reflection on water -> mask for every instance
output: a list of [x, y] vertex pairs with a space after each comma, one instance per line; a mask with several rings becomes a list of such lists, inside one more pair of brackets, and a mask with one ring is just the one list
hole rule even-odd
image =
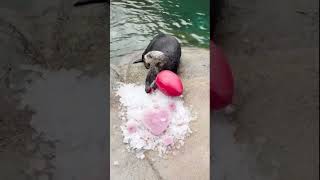
[[180, 40], [183, 45], [190, 46], [204, 47], [207, 48], [209, 44], [209, 0], [196, 0], [198, 1], [190, 0], [111, 0], [111, 24], [110, 22], [111, 29], [111, 57], [113, 61], [119, 57], [137, 50], [144, 49], [153, 37], [159, 32], [163, 32], [175, 35]]

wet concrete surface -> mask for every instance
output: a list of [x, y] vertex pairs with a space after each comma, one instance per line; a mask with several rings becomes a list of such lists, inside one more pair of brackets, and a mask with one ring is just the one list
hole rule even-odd
[[107, 138], [109, 138], [107, 132], [108, 123], [107, 108], [107, 102], [105, 77], [97, 77], [93, 78], [87, 77], [78, 77], [82, 73], [72, 70], [60, 70], [56, 72], [44, 72], [42, 78], [37, 80], [28, 87], [26, 93], [23, 97], [23, 104], [29, 105], [36, 113], [32, 116], [31, 125], [36, 131], [44, 134], [47, 139], [53, 141], [54, 145], [54, 158], [51, 162], [54, 168], [52, 171], [55, 179], [80, 179], [104, 179], [107, 175], [106, 168], [107, 170]]
[[[21, 97], [22, 100], [18, 106], [24, 107], [28, 113], [20, 118], [29, 118], [19, 120], [28, 120], [26, 127], [20, 126], [16, 127], [18, 132], [22, 131], [26, 129], [30, 129], [30, 134], [17, 134], [23, 136], [20, 140], [24, 140], [25, 137], [30, 139], [26, 142], [21, 142], [21, 148], [15, 153], [12, 148], [17, 147], [18, 143], [5, 149], [2, 155], [7, 157], [1, 163], [1, 168], [7, 167], [9, 171], [2, 171], [1, 175], [3, 179], [34, 179], [38, 178], [43, 179], [105, 179], [107, 176], [107, 144], [106, 144], [108, 136], [107, 131], [108, 123], [107, 108], [107, 102], [105, 77], [101, 76], [93, 77], [81, 76], [81, 71], [71, 70], [48, 71], [32, 66], [24, 66], [23, 70], [29, 68], [41, 72], [41, 77], [33, 77], [33, 82], [25, 86], [25, 92]], [[8, 143], [12, 143], [14, 137], [11, 136]], [[9, 115], [3, 114], [4, 119]], [[11, 121], [20, 119], [9, 119]], [[21, 161], [25, 162], [20, 165]]]
[[213, 115], [214, 126], [213, 130], [213, 153], [215, 157], [213, 161], [213, 170], [217, 180], [244, 180], [253, 179], [291, 180], [310, 179], [314, 180], [319, 178], [319, 91], [319, 18], [318, 1], [310, 0], [254, 1], [246, 0], [242, 1], [228, 0], [223, 11], [223, 18], [218, 25], [218, 44], [222, 46], [229, 58], [234, 74], [236, 85], [235, 103], [236, 111], [231, 117], [218, 113]]

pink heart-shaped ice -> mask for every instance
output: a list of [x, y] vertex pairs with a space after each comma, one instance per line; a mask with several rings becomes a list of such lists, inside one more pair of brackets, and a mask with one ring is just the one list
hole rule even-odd
[[168, 111], [164, 110], [157, 110], [153, 109], [155, 110], [150, 110], [146, 112], [143, 119], [143, 123], [146, 128], [153, 134], [155, 135], [159, 135], [167, 129], [170, 122], [169, 115]]

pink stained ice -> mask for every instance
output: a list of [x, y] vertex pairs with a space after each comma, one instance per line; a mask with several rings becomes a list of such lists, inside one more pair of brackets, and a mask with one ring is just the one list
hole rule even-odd
[[174, 141], [173, 142], [173, 137], [171, 136], [166, 136], [163, 138], [163, 142], [165, 146], [167, 146], [172, 145]]
[[169, 109], [172, 111], [176, 110], [176, 106], [174, 102], [171, 102], [169, 105]]
[[128, 132], [131, 134], [136, 132], [137, 130], [137, 123], [132, 121], [128, 121], [126, 125], [127, 127]]
[[[167, 96], [160, 91], [155, 91], [151, 94], [145, 93], [145, 86], [141, 85], [127, 84], [119, 83], [119, 88], [116, 93], [119, 98], [120, 106], [119, 111], [122, 122], [120, 126], [123, 137], [123, 142], [127, 145], [128, 151], [135, 153], [136, 157], [143, 160], [144, 153], [150, 150], [159, 152], [159, 156], [162, 157], [170, 151], [183, 145], [181, 144], [190, 133], [190, 122], [193, 118], [191, 112], [187, 106], [185, 106], [182, 97], [173, 97]], [[161, 128], [158, 133], [154, 125], [147, 125], [151, 123], [166, 125], [165, 121], [169, 120], [168, 125], [162, 132]], [[136, 132], [134, 132], [134, 128], [131, 127], [131, 122], [136, 123]]]
[[152, 134], [157, 136], [164, 132], [168, 127], [170, 122], [169, 115], [168, 111], [164, 110], [158, 110], [154, 109], [145, 112], [145, 115], [143, 119], [143, 123], [144, 125]]

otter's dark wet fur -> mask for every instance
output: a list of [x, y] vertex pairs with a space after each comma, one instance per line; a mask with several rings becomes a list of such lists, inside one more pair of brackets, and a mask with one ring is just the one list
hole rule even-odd
[[75, 8], [76, 7], [79, 6], [90, 5], [88, 4], [102, 3], [106, 3], [110, 4], [111, 3], [107, 0], [80, 0], [74, 3]]
[[158, 73], [163, 70], [169, 70], [175, 72], [176, 74], [180, 63], [181, 53], [181, 46], [177, 39], [173, 36], [162, 33], [159, 33], [158, 35], [154, 37], [152, 41], [149, 44], [143, 53], [141, 59], [134, 62], [134, 63], [143, 62], [146, 68], [150, 69], [147, 75], [145, 83], [145, 90], [147, 93], [151, 91], [151, 86], [150, 86], [155, 79]]

